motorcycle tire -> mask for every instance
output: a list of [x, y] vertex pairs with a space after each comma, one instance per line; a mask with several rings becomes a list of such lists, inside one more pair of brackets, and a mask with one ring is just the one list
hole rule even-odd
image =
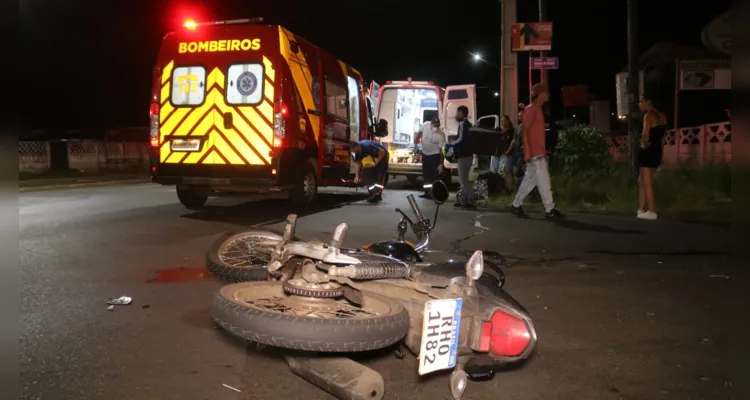
[[[219, 280], [230, 283], [268, 280], [267, 263], [262, 260], [249, 260], [247, 264], [233, 265], [227, 258], [222, 256], [223, 251], [234, 242], [239, 240], [244, 237], [250, 237], [254, 236], [281, 239], [284, 234], [280, 231], [264, 227], [251, 227], [241, 231], [231, 232], [223, 235], [214, 242], [207, 253], [206, 258], [206, 262], [209, 272]], [[294, 241], [301, 240], [295, 236]]]
[[[310, 298], [289, 295], [285, 293], [281, 282], [266, 281], [262, 282], [246, 282], [224, 286], [215, 295], [212, 307], [212, 316], [215, 322], [228, 332], [245, 340], [277, 347], [304, 351], [333, 353], [370, 351], [388, 347], [402, 340], [409, 330], [409, 315], [403, 305], [396, 301], [381, 295], [369, 292], [361, 292], [363, 308], [349, 305], [343, 300], [332, 303], [336, 308], [348, 306], [353, 307], [346, 311], [337, 310], [334, 315], [327, 317], [316, 316], [308, 310], [303, 310], [303, 315], [295, 314], [295, 310], [288, 305], [294, 302], [303, 302]], [[343, 318], [341, 312], [349, 313], [355, 309], [369, 312], [375, 315]], [[314, 299], [310, 304], [320, 307], [320, 299]], [[330, 308], [319, 308], [323, 312], [329, 312]], [[263, 308], [255, 303], [268, 305]], [[371, 312], [378, 309], [379, 313]]]

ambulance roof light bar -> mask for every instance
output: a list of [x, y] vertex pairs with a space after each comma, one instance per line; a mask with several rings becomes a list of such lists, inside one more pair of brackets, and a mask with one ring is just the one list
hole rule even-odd
[[409, 80], [405, 81], [386, 81], [386, 84], [394, 84], [399, 85], [397, 84], [404, 85], [434, 85], [434, 81], [412, 81], [409, 77]]
[[195, 30], [199, 26], [225, 25], [240, 24], [255, 24], [262, 23], [265, 19], [262, 17], [258, 17], [256, 18], [252, 18], [238, 19], [217, 21], [203, 22], [197, 23], [191, 19], [187, 19], [183, 25], [183, 27], [189, 30]]

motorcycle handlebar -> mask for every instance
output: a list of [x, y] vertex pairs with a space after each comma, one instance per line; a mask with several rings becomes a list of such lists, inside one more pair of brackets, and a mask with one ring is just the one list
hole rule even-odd
[[407, 198], [410, 206], [417, 218], [417, 221], [421, 221], [425, 219], [423, 215], [421, 210], [417, 204], [415, 199], [413, 195], [408, 195]]

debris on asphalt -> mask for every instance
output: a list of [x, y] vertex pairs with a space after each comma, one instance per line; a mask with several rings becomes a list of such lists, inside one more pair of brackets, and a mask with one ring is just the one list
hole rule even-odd
[[623, 275], [625, 274], [624, 271], [616, 271], [616, 274], [619, 275]]
[[664, 262], [658, 261], [657, 260], [657, 264], [662, 265], [663, 263]]
[[730, 279], [730, 277], [726, 275], [718, 274], [714, 274], [710, 275], [710, 278], [729, 279]]
[[143, 305], [142, 308], [145, 309], [151, 308], [150, 307], [150, 305], [146, 304], [147, 305]]
[[225, 387], [236, 392], [240, 393], [242, 391], [226, 384], [221, 384]]
[[646, 315], [650, 317], [652, 317], [656, 315], [653, 313], [647, 313]]
[[112, 305], [128, 305], [132, 303], [132, 297], [122, 296], [120, 298], [114, 299], [110, 299], [107, 303], [107, 304]]
[[107, 311], [114, 311], [114, 305], [110, 305], [107, 307]]

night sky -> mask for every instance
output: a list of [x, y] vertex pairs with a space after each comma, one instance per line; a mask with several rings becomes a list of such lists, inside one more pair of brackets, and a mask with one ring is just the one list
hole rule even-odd
[[[499, 101], [491, 95], [499, 88], [499, 71], [491, 66], [474, 62], [468, 52], [477, 52], [499, 66], [500, 30], [500, 3], [496, 0], [442, 2], [419, 0], [250, 1], [230, 0], [199, 1], [173, 0], [56, 0], [32, 0], [21, 2], [22, 69], [27, 77], [28, 95], [46, 93], [53, 87], [58, 99], [48, 104], [40, 115], [37, 108], [26, 108], [26, 127], [53, 129], [78, 128], [96, 129], [127, 126], [146, 126], [152, 69], [162, 36], [190, 17], [198, 21], [258, 17], [264, 17], [267, 23], [281, 25], [329, 51], [361, 71], [367, 81], [403, 80], [410, 76], [417, 80], [432, 80], [442, 85], [472, 83], [489, 88], [478, 90], [479, 115], [499, 111]], [[595, 98], [611, 99], [614, 109], [615, 73], [626, 65], [626, 0], [548, 0], [550, 19], [555, 23], [552, 56], [560, 57], [561, 70], [552, 72], [552, 94], [559, 93], [560, 85], [587, 84]], [[675, 0], [641, 1], [639, 46], [642, 51], [659, 40], [700, 46], [700, 31], [711, 19], [730, 7], [729, 0], [713, 0], [699, 5]], [[538, 21], [537, 1], [518, 0], [518, 22]], [[521, 72], [520, 90], [527, 86], [525, 73]]]

